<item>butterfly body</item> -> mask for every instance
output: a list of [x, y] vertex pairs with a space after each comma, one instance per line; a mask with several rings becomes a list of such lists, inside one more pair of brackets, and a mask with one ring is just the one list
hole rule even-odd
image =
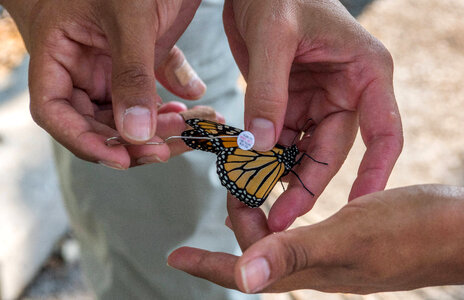
[[[300, 153], [295, 144], [289, 147], [285, 147], [278, 144], [272, 149], [268, 151], [261, 152], [253, 150], [244, 150], [239, 148], [237, 142], [237, 135], [243, 131], [227, 125], [216, 123], [211, 121], [196, 119], [190, 119], [185, 122], [194, 129], [182, 132], [184, 142], [191, 148], [198, 150], [215, 153], [217, 156], [217, 171], [221, 184], [227, 188], [231, 194], [250, 207], [259, 207], [267, 198], [274, 187], [281, 177], [286, 175], [290, 172], [296, 173], [292, 171], [293, 167], [300, 162], [301, 158], [297, 160], [298, 153]], [[205, 136], [205, 140], [200, 138]], [[307, 189], [312, 196], [313, 194]]]

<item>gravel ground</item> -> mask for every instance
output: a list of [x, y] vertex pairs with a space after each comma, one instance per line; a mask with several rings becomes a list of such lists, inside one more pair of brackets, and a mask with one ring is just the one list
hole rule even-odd
[[57, 245], [55, 250], [34, 281], [24, 292], [21, 299], [30, 300], [37, 300], [41, 299], [54, 300], [59, 300], [63, 299], [72, 300], [89, 300], [95, 298], [87, 286], [81, 270], [79, 259], [80, 258], [79, 247], [76, 240], [70, 235], [66, 235]]
[[[390, 180], [389, 187], [401, 186], [419, 183], [438, 183], [458, 185], [464, 185], [464, 109], [464, 37], [464, 1], [460, 0], [443, 1], [437, 0], [376, 0], [360, 17], [360, 21], [366, 28], [383, 42], [392, 53], [395, 63], [395, 89], [404, 124], [405, 145], [403, 153]], [[24, 299], [91, 299], [80, 274], [78, 260], [70, 264], [63, 263], [61, 258], [53, 257], [25, 294]], [[332, 214], [344, 204], [364, 149], [359, 137], [346, 163], [311, 212], [298, 221], [299, 225], [316, 222]], [[265, 295], [266, 299], [346, 299], [464, 299], [464, 288], [460, 286], [421, 289], [412, 292], [386, 293], [364, 296], [340, 294], [326, 294], [310, 291], [298, 291], [290, 294], [274, 295]], [[353, 6], [361, 2], [350, 1]]]

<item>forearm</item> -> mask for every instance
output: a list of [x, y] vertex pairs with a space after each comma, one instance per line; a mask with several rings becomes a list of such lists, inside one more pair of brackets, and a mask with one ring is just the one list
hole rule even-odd
[[[403, 187], [369, 195], [356, 199], [342, 210], [347, 217], [352, 218], [363, 216], [356, 231], [363, 232], [363, 237], [355, 241], [351, 246], [355, 245], [369, 238], [373, 238], [373, 242], [367, 243], [366, 248], [370, 250], [368, 255], [361, 254], [357, 256], [365, 271], [380, 270], [377, 291], [383, 290], [382, 285], [388, 285], [391, 290], [407, 290], [427, 286], [447, 285], [464, 283], [464, 205], [464, 187], [431, 184]], [[349, 207], [359, 211], [354, 214], [347, 214]], [[365, 215], [361, 214], [363, 209], [370, 212]]]
[[38, 0], [0, 0], [0, 4], [7, 10], [14, 20], [21, 34], [27, 45], [27, 41], [29, 40], [29, 29], [27, 25], [26, 25], [32, 11]]
[[[427, 286], [447, 285], [464, 283], [464, 212], [464, 188], [444, 185], [418, 185], [389, 190], [364, 197], [363, 203], [355, 204], [368, 208], [371, 202], [378, 202], [373, 206], [378, 209], [378, 213], [370, 215], [374, 217], [365, 223], [372, 225], [377, 219], [381, 223], [368, 233], [365, 237], [377, 237], [377, 242], [372, 245], [371, 256], [366, 258], [368, 269], [380, 269], [385, 276], [380, 282], [388, 285], [395, 290], [407, 290]], [[369, 231], [361, 227], [360, 231]]]
[[438, 284], [460, 284], [464, 283], [464, 212], [464, 188], [439, 185], [429, 186], [431, 195], [442, 201], [437, 201], [437, 209], [438, 213], [434, 223], [428, 228], [434, 228], [434, 231], [429, 234], [436, 237], [436, 241], [438, 245], [437, 250], [431, 258], [433, 260], [431, 266], [437, 268], [431, 271], [432, 276], [431, 280], [436, 280]]

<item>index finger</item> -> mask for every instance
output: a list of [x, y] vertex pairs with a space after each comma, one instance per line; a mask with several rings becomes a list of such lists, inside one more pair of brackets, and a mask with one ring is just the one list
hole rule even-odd
[[[293, 173], [288, 174], [290, 182], [288, 188], [276, 201], [273, 205], [269, 213], [268, 225], [273, 232], [285, 230], [294, 222], [296, 218], [308, 212], [314, 205], [318, 197], [323, 191], [329, 182], [338, 171], [344, 162], [356, 136], [357, 128], [357, 118], [356, 113], [347, 111], [337, 112], [332, 114], [321, 122], [310, 136], [305, 136], [300, 143], [304, 153], [318, 161], [327, 163], [328, 165], [317, 163], [307, 157], [303, 157], [300, 165], [293, 168]], [[313, 196], [307, 191], [309, 190], [315, 195]], [[297, 176], [302, 180], [298, 180]]]
[[295, 56], [295, 52], [297, 47], [294, 36], [291, 32], [287, 32], [287, 25], [276, 22], [264, 26], [260, 25], [252, 26], [248, 38], [247, 36], [249, 59], [248, 65], [249, 69], [247, 75], [247, 86], [245, 96], [245, 127], [255, 135], [256, 139], [254, 149], [260, 151], [266, 151], [271, 149], [275, 145], [283, 127], [288, 97], [288, 86], [290, 69]]
[[241, 202], [228, 192], [227, 197], [227, 208], [229, 216], [235, 236], [243, 252], [252, 244], [271, 233], [268, 228], [266, 216], [260, 208], [250, 208]]

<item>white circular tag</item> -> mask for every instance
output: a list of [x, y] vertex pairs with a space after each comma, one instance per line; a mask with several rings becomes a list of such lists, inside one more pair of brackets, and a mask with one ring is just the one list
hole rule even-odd
[[254, 135], [251, 132], [247, 131], [243, 131], [238, 135], [237, 139], [237, 143], [240, 149], [244, 150], [248, 150], [252, 149], [253, 146], [255, 141]]

